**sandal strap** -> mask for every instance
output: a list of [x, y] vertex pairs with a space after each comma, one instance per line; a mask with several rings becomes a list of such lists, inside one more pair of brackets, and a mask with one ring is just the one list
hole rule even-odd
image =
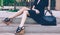
[[10, 20], [10, 18], [5, 18], [4, 20], [5, 22], [9, 22]]

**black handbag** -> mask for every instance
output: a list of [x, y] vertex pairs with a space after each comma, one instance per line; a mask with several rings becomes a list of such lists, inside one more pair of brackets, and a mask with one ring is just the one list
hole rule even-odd
[[[45, 13], [45, 16], [43, 16], [41, 25], [50, 26], [56, 26], [57, 25], [56, 22], [56, 17], [54, 16], [53, 15], [51, 11], [47, 9]], [[48, 12], [52, 15], [50, 16], [46, 16], [47, 11]]]

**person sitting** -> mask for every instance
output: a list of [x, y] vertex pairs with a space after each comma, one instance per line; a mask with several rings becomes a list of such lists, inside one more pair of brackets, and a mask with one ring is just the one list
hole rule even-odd
[[16, 17], [22, 14], [23, 14], [20, 25], [18, 27], [16, 31], [16, 33], [22, 32], [20, 31], [24, 29], [23, 28], [25, 22], [28, 16], [29, 17], [33, 19], [38, 23], [40, 23], [40, 18], [44, 16], [44, 10], [46, 6], [45, 5], [44, 1], [47, 1], [48, 3], [48, 0], [35, 0], [33, 5], [32, 8], [33, 9], [27, 8], [29, 7], [24, 7], [22, 8], [17, 12], [15, 14], [4, 19], [4, 22], [9, 22], [11, 19]]

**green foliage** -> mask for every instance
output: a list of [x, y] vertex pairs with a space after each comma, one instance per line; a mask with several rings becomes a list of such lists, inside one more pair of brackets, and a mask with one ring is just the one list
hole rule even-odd
[[3, 4], [4, 2], [4, 6], [9, 6], [14, 5], [14, 1], [16, 0], [4, 0]]
[[[28, 1], [24, 0], [21, 0], [21, 2], [17, 2], [16, 0], [3, 0], [3, 5], [6, 6], [14, 6], [14, 3], [18, 6], [26, 6], [26, 2]], [[1, 5], [1, 0], [0, 1], [0, 7]], [[15, 2], [16, 2], [17, 3], [15, 3]]]
[[25, 0], [20, 2], [17, 2], [15, 1], [17, 0], [3, 0], [4, 6], [14, 6], [14, 2], [16, 2], [16, 3], [16, 5], [20, 6], [24, 6], [25, 4]]
[[0, 1], [0, 7], [1, 5], [1, 0]]

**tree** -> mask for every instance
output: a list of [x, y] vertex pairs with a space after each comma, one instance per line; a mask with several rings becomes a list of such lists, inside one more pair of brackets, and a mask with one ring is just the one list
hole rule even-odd
[[16, 10], [16, 0], [14, 2], [14, 10]]
[[10, 6], [14, 5], [14, 1], [16, 0], [5, 0], [3, 2], [5, 7], [6, 6]]
[[3, 0], [1, 0], [1, 5], [3, 8]]

